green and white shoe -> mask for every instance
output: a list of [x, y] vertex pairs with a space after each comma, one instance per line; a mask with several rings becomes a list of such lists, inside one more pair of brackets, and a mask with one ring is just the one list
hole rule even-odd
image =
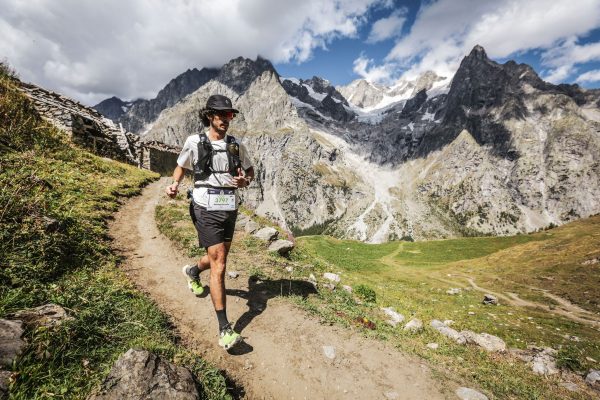
[[194, 276], [191, 270], [196, 266], [192, 265], [183, 265], [182, 272], [186, 278], [188, 285], [189, 289], [191, 290], [193, 294], [197, 296], [201, 296], [204, 292], [204, 288], [201, 283], [198, 275]]
[[242, 336], [231, 328], [231, 324], [229, 324], [220, 332], [219, 345], [226, 350], [228, 350], [232, 348], [243, 340]]

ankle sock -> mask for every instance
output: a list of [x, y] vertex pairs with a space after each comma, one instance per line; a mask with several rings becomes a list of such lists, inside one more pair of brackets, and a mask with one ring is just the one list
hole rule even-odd
[[190, 276], [191, 276], [195, 279], [199, 279], [200, 275], [200, 271], [197, 265], [193, 265], [188, 267], [188, 271]]
[[226, 311], [225, 309], [223, 310], [216, 310], [217, 317], [219, 326], [219, 332], [221, 332], [224, 328], [228, 326], [229, 324], [227, 317]]

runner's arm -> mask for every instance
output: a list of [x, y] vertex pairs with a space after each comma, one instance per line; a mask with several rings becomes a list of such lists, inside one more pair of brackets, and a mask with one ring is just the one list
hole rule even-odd
[[166, 188], [166, 193], [169, 197], [174, 198], [177, 194], [179, 185], [185, 173], [184, 168], [178, 165], [175, 169], [173, 173], [173, 183]]

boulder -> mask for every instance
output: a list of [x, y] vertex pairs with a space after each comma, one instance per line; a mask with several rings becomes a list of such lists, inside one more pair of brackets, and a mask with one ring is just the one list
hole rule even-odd
[[404, 327], [404, 331], [408, 331], [413, 333], [417, 333], [423, 329], [423, 323], [420, 319], [414, 318], [409, 321]]
[[328, 272], [323, 274], [323, 277], [328, 280], [335, 283], [339, 283], [341, 280], [340, 276], [337, 274]]
[[0, 370], [0, 399], [8, 399], [9, 397], [9, 390], [10, 378], [12, 374], [12, 372], [3, 370]]
[[525, 350], [516, 350], [512, 352], [524, 361], [530, 364], [533, 372], [540, 375], [553, 375], [559, 373], [555, 360], [556, 350], [547, 347], [543, 348], [532, 346]]
[[36, 327], [40, 326], [51, 327], [59, 325], [65, 321], [74, 319], [68, 316], [66, 310], [62, 307], [58, 305], [50, 303], [50, 304], [43, 305], [35, 308], [27, 309], [17, 312], [11, 315], [11, 318], [23, 321], [24, 324], [29, 327]]
[[244, 230], [246, 225], [250, 219], [247, 215], [239, 213], [238, 212], [237, 221], [236, 219], [235, 229], [236, 231], [240, 231]]
[[488, 397], [480, 392], [476, 390], [469, 388], [463, 387], [459, 387], [455, 392], [455, 393], [460, 399], [465, 400], [488, 400]]
[[600, 390], [600, 370], [590, 370], [585, 379], [585, 382], [592, 387], [597, 390]]
[[430, 324], [433, 328], [443, 335], [453, 340], [459, 344], [465, 344], [466, 342], [465, 337], [455, 330], [447, 326], [438, 320], [432, 320]]
[[90, 396], [87, 400], [148, 399], [161, 399], [196, 400], [201, 398], [192, 374], [188, 369], [172, 364], [145, 350], [137, 349], [130, 349], [117, 360], [107, 377], [96, 392]]
[[281, 255], [284, 256], [288, 254], [294, 247], [294, 243], [291, 242], [291, 241], [279, 239], [271, 243], [268, 249], [269, 252], [276, 252]]
[[17, 321], [0, 319], [0, 365], [11, 367], [13, 362], [23, 351], [27, 343], [21, 338], [24, 332], [24, 326], [22, 321]]
[[246, 233], [251, 234], [259, 230], [260, 229], [260, 225], [254, 221], [252, 220], [250, 220], [245, 223], [244, 229]]
[[349, 293], [352, 293], [353, 291], [351, 286], [347, 285], [343, 285], [342, 288], [344, 290]]
[[498, 305], [498, 299], [494, 296], [490, 294], [485, 294], [482, 303], [485, 305]]
[[456, 295], [461, 293], [461, 289], [459, 288], [451, 288], [445, 292], [449, 295]]
[[389, 307], [385, 308], [381, 308], [381, 309], [389, 318], [386, 322], [390, 325], [394, 327], [395, 327], [400, 323], [404, 321], [405, 317], [401, 314], [397, 313], [393, 308]]
[[485, 350], [489, 352], [506, 352], [506, 344], [503, 340], [496, 336], [485, 333], [478, 334], [468, 330], [459, 332], [465, 338], [467, 343], [475, 344], [481, 347]]
[[572, 382], [562, 382], [558, 385], [572, 392], [578, 392], [579, 390], [579, 386], [576, 384]]
[[278, 231], [274, 228], [270, 227], [265, 227], [253, 233], [253, 236], [264, 241], [269, 241], [269, 242], [276, 239], [278, 235]]
[[426, 345], [429, 349], [434, 350], [438, 349], [439, 348], [439, 344], [434, 342], [431, 342]]

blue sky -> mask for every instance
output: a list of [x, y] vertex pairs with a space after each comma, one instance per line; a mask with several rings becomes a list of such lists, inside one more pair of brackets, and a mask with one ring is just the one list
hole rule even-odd
[[22, 79], [64, 94], [90, 105], [115, 95], [123, 99], [151, 98], [173, 78], [189, 68], [218, 67], [238, 56], [254, 59], [259, 55], [270, 59], [282, 76], [309, 78], [316, 74], [339, 86], [361, 77], [372, 81], [391, 83], [402, 77], [411, 79], [430, 69], [443, 76], [452, 76], [464, 56], [477, 44], [483, 45], [491, 59], [501, 62], [511, 59], [532, 65], [542, 78], [555, 83], [578, 83], [585, 87], [600, 87], [600, 0], [302, 0], [127, 0], [82, 1], [78, 0], [0, 0], [0, 60], [8, 61], [17, 71]]
[[[354, 61], [361, 56], [381, 65], [400, 37], [409, 35], [420, 9], [433, 2], [422, 2], [418, 0], [406, 1], [396, 0], [392, 8], [378, 8], [369, 13], [366, 22], [360, 26], [355, 37], [334, 39], [325, 46], [315, 49], [311, 58], [307, 61], [275, 63], [275, 67], [284, 76], [290, 76], [307, 79], [314, 75], [326, 78], [334, 85], [344, 85], [355, 79], [364, 78], [353, 67]], [[485, 46], [492, 60], [502, 63], [510, 60], [531, 65], [542, 78], [549, 78], [554, 83], [576, 83], [583, 87], [590, 88], [600, 88], [600, 73], [593, 73], [600, 71], [600, 57], [592, 55], [588, 61], [578, 63], [567, 72], [557, 74], [556, 79], [551, 79], [555, 66], [544, 57], [549, 49], [558, 48], [564, 40], [568, 40], [569, 36], [565, 35], [550, 46], [543, 46], [518, 49], [508, 55], [493, 56], [493, 48]], [[399, 9], [406, 9], [403, 14], [406, 18], [398, 34], [372, 44], [367, 39], [375, 22], [388, 17]], [[584, 33], [572, 36], [578, 46], [592, 45], [600, 42], [600, 27], [588, 30], [584, 28]], [[395, 67], [390, 77], [392, 81], [411, 68], [410, 64]], [[591, 11], [598, 13], [600, 9], [593, 1]], [[591, 76], [589, 80], [577, 80], [586, 73]], [[553, 27], [549, 25], [542, 30], [552, 31]], [[572, 5], [577, 8], [577, 0]], [[464, 56], [469, 52], [465, 49]]]

